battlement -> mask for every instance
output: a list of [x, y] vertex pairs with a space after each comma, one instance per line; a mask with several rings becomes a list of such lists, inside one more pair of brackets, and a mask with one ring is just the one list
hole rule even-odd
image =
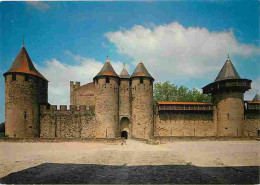
[[72, 89], [76, 89], [80, 88], [80, 82], [76, 81], [77, 82], [71, 81], [70, 82], [70, 88]]
[[91, 114], [93, 115], [95, 111], [95, 110], [94, 106], [90, 106], [88, 107], [85, 105], [69, 105], [69, 107], [66, 105], [60, 105], [58, 110], [57, 106], [58, 107], [57, 105], [42, 105], [40, 106], [41, 114], [47, 113], [64, 112], [70, 113], [68, 112], [75, 113], [86, 113]]

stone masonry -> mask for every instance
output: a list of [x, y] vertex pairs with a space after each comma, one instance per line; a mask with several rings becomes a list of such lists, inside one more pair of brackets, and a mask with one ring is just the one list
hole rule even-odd
[[70, 104], [69, 108], [65, 105], [61, 105], [59, 109], [55, 106], [48, 103], [48, 80], [36, 70], [24, 46], [23, 46], [9, 70], [4, 74], [5, 80], [5, 105], [6, 133], [9, 137], [26, 138], [36, 137], [47, 138], [117, 138], [119, 137], [149, 139], [155, 137], [182, 136], [258, 136], [260, 128], [260, 102], [258, 94], [252, 101], [244, 101], [244, 92], [251, 88], [251, 80], [245, 79], [241, 79], [229, 58], [228, 59], [214, 82], [209, 84], [203, 88], [203, 93], [211, 94], [212, 99], [212, 103], [208, 104], [199, 102], [159, 102], [154, 106], [153, 97], [153, 85], [154, 79], [149, 73], [142, 62], [139, 63], [131, 76], [124, 67], [120, 75], [117, 75], [108, 59], [98, 74], [93, 78], [93, 82], [88, 83], [81, 86], [80, 82], [70, 82]]

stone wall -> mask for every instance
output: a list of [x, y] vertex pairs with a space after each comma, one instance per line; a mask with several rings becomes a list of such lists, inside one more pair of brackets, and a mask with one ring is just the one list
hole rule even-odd
[[166, 116], [167, 115], [163, 115], [163, 116], [159, 114], [155, 116], [154, 127], [154, 136], [206, 136], [215, 136], [217, 131], [217, 128], [216, 123], [212, 120], [214, 119], [209, 119], [209, 116], [198, 115], [196, 118], [190, 118], [182, 116], [179, 115], [178, 117], [170, 115]]
[[80, 86], [80, 82], [73, 83], [75, 82], [71, 81], [70, 84], [70, 95], [71, 105], [86, 105], [87, 107], [91, 106], [95, 106], [95, 86], [94, 82], [86, 84], [82, 86]]
[[147, 139], [152, 137], [153, 133], [153, 83], [149, 78], [145, 78], [143, 79], [143, 83], [140, 83], [140, 78], [133, 78], [132, 81], [131, 92], [132, 106], [132, 118], [131, 123], [132, 137], [135, 138], [143, 138]]
[[243, 135], [246, 136], [258, 136], [258, 130], [260, 130], [260, 119], [247, 119], [243, 121]]
[[[5, 78], [5, 122], [5, 133], [11, 137], [24, 138], [39, 137], [39, 104], [47, 104], [47, 98], [48, 82], [40, 78], [33, 75], [26, 74], [28, 78], [25, 78], [25, 74], [19, 73], [13, 73], [11, 74], [7, 74]], [[12, 81], [12, 74], [16, 79]]]
[[40, 111], [41, 114], [40, 119], [40, 137], [43, 138], [95, 138], [98, 131], [96, 127], [96, 120], [94, 110], [90, 109], [83, 105], [79, 106], [71, 105], [69, 110], [66, 105], [61, 105], [59, 111], [55, 105], [51, 105], [50, 107], [46, 106], [41, 106]]

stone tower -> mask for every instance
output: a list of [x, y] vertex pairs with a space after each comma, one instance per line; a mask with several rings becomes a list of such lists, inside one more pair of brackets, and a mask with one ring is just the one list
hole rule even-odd
[[119, 105], [118, 107], [119, 101], [119, 92], [118, 87], [119, 81], [119, 77], [114, 70], [111, 64], [107, 58], [106, 62], [99, 73], [93, 78], [95, 85], [96, 93], [95, 110], [97, 122], [96, 132], [94, 133], [94, 137], [99, 138], [114, 138], [119, 136]]
[[131, 121], [130, 123], [131, 117], [131, 110], [130, 95], [131, 91], [130, 84], [130, 76], [128, 72], [124, 65], [124, 67], [119, 76], [120, 76], [119, 96], [119, 111], [120, 129], [121, 137], [125, 137], [125, 138], [129, 137], [130, 139], [131, 135], [131, 129], [130, 131], [131, 125]]
[[203, 94], [211, 94], [212, 102], [215, 106], [214, 113], [215, 120], [217, 124], [217, 136], [242, 136], [243, 133], [242, 128], [242, 124], [244, 117], [244, 93], [251, 88], [251, 80], [245, 79], [241, 79], [239, 75], [233, 65], [231, 61], [228, 56], [228, 58], [225, 63], [214, 82], [209, 84], [203, 88]]
[[143, 138], [148, 139], [152, 137], [153, 133], [153, 83], [154, 79], [153, 78], [149, 73], [142, 62], [140, 62], [137, 66], [134, 72], [131, 76], [131, 89], [132, 115], [131, 128], [132, 132], [132, 136], [135, 138]]
[[26, 138], [39, 137], [39, 113], [40, 115], [39, 108], [41, 104], [48, 104], [48, 82], [46, 78], [37, 71], [32, 62], [24, 46], [24, 44], [14, 61], [11, 67], [7, 72], [3, 74], [5, 78], [5, 132], [9, 137]]

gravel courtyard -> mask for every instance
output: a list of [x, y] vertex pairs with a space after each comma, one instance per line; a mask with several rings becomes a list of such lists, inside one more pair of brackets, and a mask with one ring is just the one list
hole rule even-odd
[[0, 178], [0, 183], [248, 183], [259, 184], [259, 172], [260, 160], [259, 156], [260, 146], [259, 142], [255, 141], [177, 141], [169, 144], [153, 145], [148, 145], [141, 142], [131, 140], [127, 140], [124, 145], [117, 145], [96, 143], [78, 142], [49, 143], [45, 142], [32, 143], [26, 142], [0, 142]]

